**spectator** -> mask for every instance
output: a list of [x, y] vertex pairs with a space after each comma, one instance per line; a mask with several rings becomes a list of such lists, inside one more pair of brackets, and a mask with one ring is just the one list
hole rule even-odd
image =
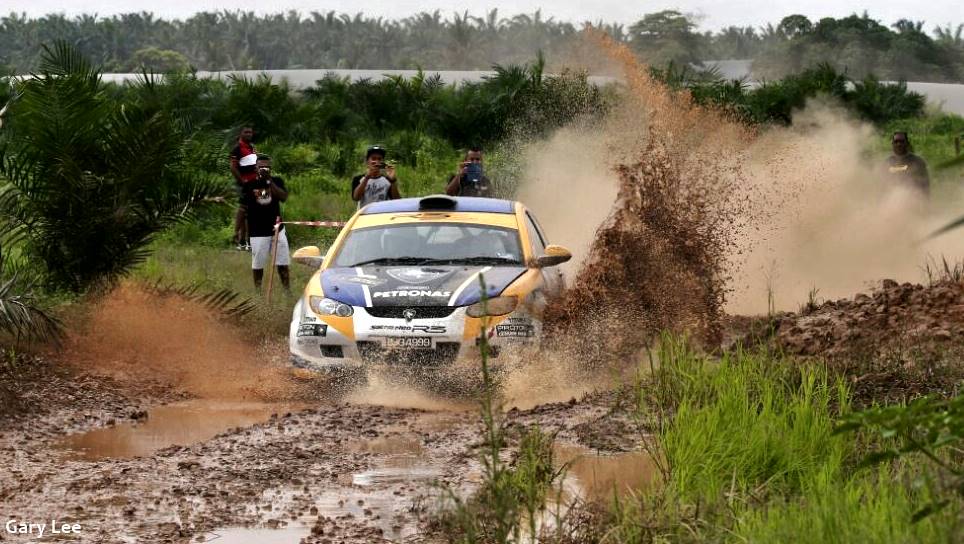
[[360, 209], [369, 203], [400, 198], [400, 193], [394, 165], [385, 163], [386, 152], [384, 148], [376, 145], [369, 148], [366, 153], [367, 173], [352, 178], [352, 199], [357, 202]]
[[[288, 196], [283, 179], [271, 174], [271, 158], [260, 154], [257, 158], [257, 178], [244, 184], [243, 200], [246, 208], [246, 221], [251, 244], [253, 277], [256, 289], [261, 287], [265, 267], [271, 256], [271, 247], [275, 224], [281, 217], [281, 202], [286, 201]], [[278, 237], [275, 263], [281, 283], [285, 289], [289, 289], [289, 268], [290, 260], [288, 243], [283, 225], [281, 225]]]
[[488, 178], [483, 174], [482, 163], [482, 148], [474, 145], [467, 153], [457, 169], [457, 173], [450, 178], [445, 190], [446, 194], [454, 196], [491, 197], [491, 184]]
[[254, 132], [252, 126], [242, 126], [237, 144], [229, 153], [231, 174], [234, 177], [239, 198], [239, 206], [236, 212], [235, 221], [235, 241], [238, 250], [251, 250], [248, 240], [248, 233], [246, 227], [244, 185], [258, 178], [256, 163], [257, 158], [253, 142]]
[[901, 130], [892, 135], [892, 146], [893, 154], [888, 159], [888, 173], [902, 185], [917, 189], [925, 196], [929, 195], [930, 181], [926, 163], [922, 158], [911, 152], [912, 148], [908, 134]]

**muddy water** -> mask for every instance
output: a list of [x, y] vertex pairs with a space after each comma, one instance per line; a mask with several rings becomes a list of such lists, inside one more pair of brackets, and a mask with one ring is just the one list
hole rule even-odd
[[158, 450], [173, 445], [185, 446], [207, 440], [222, 432], [235, 427], [244, 427], [267, 421], [272, 415], [295, 411], [300, 407], [290, 404], [281, 404], [246, 402], [230, 402], [206, 400], [195, 400], [161, 406], [151, 409], [143, 421], [122, 424], [65, 437], [56, 447], [67, 453], [67, 458], [77, 460], [98, 460], [110, 458], [129, 458], [149, 455]]
[[308, 536], [310, 532], [309, 528], [300, 526], [277, 529], [257, 528], [228, 528], [209, 532], [199, 536], [192, 542], [215, 542], [219, 544], [298, 544], [302, 538]]
[[614, 492], [620, 496], [644, 489], [656, 481], [658, 472], [650, 456], [645, 452], [631, 452], [615, 454], [599, 454], [588, 448], [567, 444], [557, 444], [554, 450], [556, 460], [560, 465], [568, 462], [565, 487], [587, 501], [607, 501], [612, 499]]

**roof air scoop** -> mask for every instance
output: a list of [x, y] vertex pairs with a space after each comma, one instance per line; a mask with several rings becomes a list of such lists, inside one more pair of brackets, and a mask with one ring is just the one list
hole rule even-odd
[[419, 200], [419, 211], [448, 210], [454, 210], [457, 205], [457, 200], [449, 196], [440, 194], [438, 195], [430, 195]]

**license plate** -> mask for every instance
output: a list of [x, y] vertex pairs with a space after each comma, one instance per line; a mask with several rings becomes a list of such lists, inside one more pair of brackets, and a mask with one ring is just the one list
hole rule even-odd
[[384, 340], [384, 346], [388, 349], [433, 349], [433, 342], [431, 338], [425, 337], [386, 337]]

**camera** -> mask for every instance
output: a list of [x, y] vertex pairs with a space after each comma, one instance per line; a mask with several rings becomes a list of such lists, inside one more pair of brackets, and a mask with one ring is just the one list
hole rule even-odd
[[465, 171], [465, 175], [467, 180], [472, 183], [480, 183], [482, 176], [482, 164], [478, 162], [471, 162], [466, 165]]
[[387, 177], [387, 168], [395, 165], [394, 161], [384, 161], [378, 164], [379, 172], [381, 176]]

